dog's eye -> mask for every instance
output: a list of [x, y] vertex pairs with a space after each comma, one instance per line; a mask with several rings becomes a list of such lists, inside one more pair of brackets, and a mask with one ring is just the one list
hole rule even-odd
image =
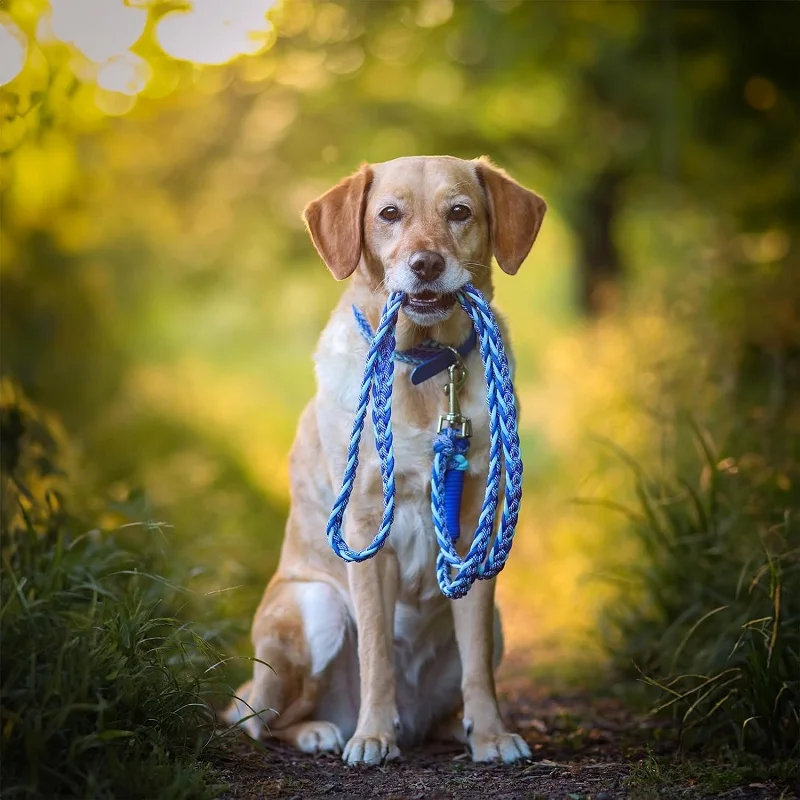
[[462, 204], [455, 204], [450, 210], [448, 214], [448, 220], [462, 222], [468, 220], [472, 215], [470, 208]]
[[379, 217], [383, 220], [388, 222], [392, 222], [398, 220], [401, 216], [400, 212], [398, 208], [394, 206], [387, 206], [382, 209], [379, 213]]

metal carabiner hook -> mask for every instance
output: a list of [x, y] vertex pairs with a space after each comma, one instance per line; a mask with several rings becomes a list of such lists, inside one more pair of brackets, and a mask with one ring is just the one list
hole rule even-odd
[[458, 393], [467, 380], [468, 372], [461, 356], [455, 348], [447, 346], [454, 355], [456, 361], [448, 367], [449, 381], [443, 389], [448, 396], [448, 413], [440, 416], [438, 430], [440, 433], [445, 425], [458, 429], [460, 437], [471, 437], [471, 420], [461, 414]]
[[[446, 349], [450, 351], [454, 357], [454, 362], [448, 369], [451, 382], [453, 381], [456, 368], [460, 371], [460, 376], [456, 384], [456, 390], [460, 390], [466, 382], [468, 375], [468, 371], [461, 355], [456, 348], [448, 345]], [[445, 387], [445, 392], [449, 391], [447, 387]]]

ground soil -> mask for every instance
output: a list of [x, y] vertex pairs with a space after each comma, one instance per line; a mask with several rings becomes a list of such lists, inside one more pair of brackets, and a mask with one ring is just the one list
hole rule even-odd
[[[337, 756], [308, 757], [278, 742], [267, 742], [257, 748], [243, 740], [217, 764], [221, 779], [229, 785], [224, 800], [266, 798], [344, 800], [348, 798], [386, 798], [390, 800], [421, 800], [425, 798], [451, 798], [461, 800], [535, 798], [545, 800], [609, 800], [613, 798], [712, 797], [698, 788], [638, 784], [629, 776], [643, 760], [666, 756], [677, 748], [675, 732], [645, 715], [631, 714], [619, 701], [579, 691], [555, 694], [538, 688], [524, 672], [506, 670], [498, 685], [504, 718], [531, 745], [532, 759], [513, 765], [473, 764], [463, 746], [430, 744], [405, 752], [403, 760], [378, 768], [347, 767]], [[753, 800], [779, 796], [779, 792], [764, 784], [734, 788], [724, 793], [726, 800]]]

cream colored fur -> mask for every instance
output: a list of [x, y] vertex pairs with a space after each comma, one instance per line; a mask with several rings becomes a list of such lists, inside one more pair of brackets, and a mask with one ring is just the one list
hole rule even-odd
[[[316, 247], [337, 278], [352, 277], [319, 341], [315, 356], [317, 392], [302, 414], [291, 456], [291, 507], [279, 564], [254, 618], [252, 636], [258, 664], [226, 715], [232, 723], [240, 721], [253, 737], [272, 735], [308, 752], [341, 751], [348, 764], [376, 764], [399, 757], [399, 747], [432, 735], [468, 740], [475, 761], [501, 760], [509, 762], [531, 755], [523, 739], [507, 731], [498, 712], [493, 672], [503, 653], [499, 617], [494, 605], [494, 581], [478, 581], [463, 600], [449, 601], [440, 594], [435, 575], [436, 542], [430, 511], [431, 446], [438, 418], [445, 409], [444, 373], [415, 388], [408, 379], [410, 368], [397, 362], [392, 412], [397, 485], [395, 522], [387, 545], [369, 562], [347, 565], [331, 552], [325, 534], [327, 520], [341, 482], [368, 346], [353, 321], [351, 305], [360, 306], [375, 327], [389, 290], [420, 291], [419, 282], [408, 266], [409, 255], [420, 250], [436, 251], [446, 260], [436, 291], [454, 292], [469, 279], [491, 300], [493, 292], [489, 265], [493, 252], [504, 270], [513, 274], [526, 256], [541, 223], [545, 203], [484, 161], [464, 161], [447, 157], [419, 157], [366, 166], [308, 207], [305, 217]], [[463, 413], [472, 418], [473, 434], [463, 501], [461, 551], [467, 549], [482, 503], [488, 465], [488, 425], [482, 364], [477, 350], [467, 357], [469, 377], [460, 394]], [[382, 487], [371, 424], [364, 426], [358, 477], [346, 517], [344, 535], [351, 547], [362, 548], [375, 536], [382, 511]], [[467, 316], [456, 306], [447, 318], [431, 321], [401, 312], [397, 334], [397, 348], [406, 349], [429, 336], [448, 344], [460, 344], [470, 331]], [[465, 222], [447, 219], [453, 204], [467, 204], [473, 215]], [[402, 219], [387, 224], [379, 215], [388, 204], [400, 208]]]

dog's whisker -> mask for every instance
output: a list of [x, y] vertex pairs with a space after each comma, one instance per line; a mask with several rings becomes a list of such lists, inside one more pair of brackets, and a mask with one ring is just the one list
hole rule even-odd
[[386, 288], [387, 279], [385, 276], [377, 285], [372, 291], [373, 296], [377, 295], [381, 290]]

